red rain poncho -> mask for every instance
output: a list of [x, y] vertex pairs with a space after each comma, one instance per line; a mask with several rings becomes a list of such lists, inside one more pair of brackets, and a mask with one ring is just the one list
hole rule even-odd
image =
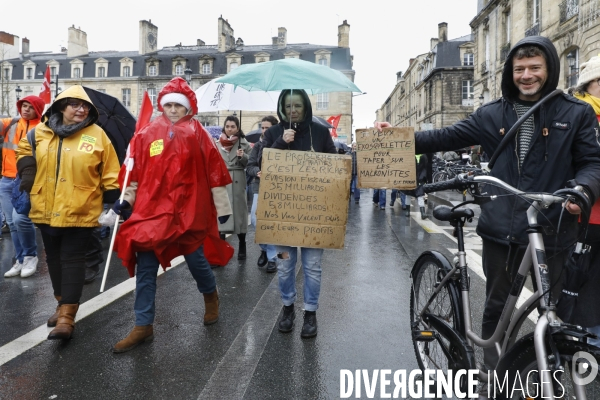
[[129, 181], [139, 183], [132, 216], [122, 224], [116, 237], [115, 250], [133, 278], [136, 262], [136, 252], [153, 250], [164, 269], [170, 265], [170, 261], [177, 256], [190, 254], [204, 244], [204, 254], [212, 265], [226, 265], [235, 250], [226, 242], [220, 239], [217, 226], [217, 215], [210, 188], [228, 185], [231, 179], [223, 160], [212, 139], [200, 123], [189, 115], [173, 124], [163, 115], [153, 121], [133, 137], [130, 146], [130, 153], [135, 161]]

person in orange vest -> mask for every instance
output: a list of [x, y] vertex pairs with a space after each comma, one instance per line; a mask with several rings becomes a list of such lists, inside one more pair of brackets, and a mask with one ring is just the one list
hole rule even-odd
[[27, 215], [18, 214], [13, 208], [11, 201], [13, 182], [17, 175], [16, 156], [15, 151], [20, 140], [26, 136], [28, 131], [36, 127], [40, 120], [45, 104], [43, 100], [37, 96], [31, 95], [16, 102], [21, 117], [0, 119], [0, 136], [3, 140], [2, 153], [2, 176], [0, 180], [0, 207], [5, 216], [11, 235], [15, 252], [15, 262], [11, 269], [4, 274], [5, 278], [21, 276], [23, 279], [36, 273], [38, 260], [37, 253], [36, 233], [34, 225]]

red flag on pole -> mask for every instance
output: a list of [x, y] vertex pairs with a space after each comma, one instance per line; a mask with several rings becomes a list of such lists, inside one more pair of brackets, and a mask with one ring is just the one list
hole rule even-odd
[[51, 100], [51, 96], [50, 81], [51, 81], [50, 74], [50, 68], [51, 67], [47, 66], [44, 77], [44, 81], [43, 83], [41, 93], [40, 91], [39, 97], [43, 100], [45, 104], [50, 104]]
[[327, 122], [331, 124], [333, 127], [331, 134], [332, 137], [338, 137], [337, 133], [337, 129], [339, 122], [341, 118], [341, 113], [340, 115], [334, 116], [330, 116], [327, 120]]

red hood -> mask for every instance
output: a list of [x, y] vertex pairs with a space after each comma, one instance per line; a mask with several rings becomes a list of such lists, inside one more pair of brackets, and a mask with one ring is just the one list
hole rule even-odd
[[37, 115], [36, 119], [40, 119], [43, 114], [44, 109], [45, 105], [44, 101], [39, 97], [35, 95], [29, 95], [24, 98], [17, 101], [17, 108], [20, 113], [21, 107], [23, 102], [27, 102], [31, 104], [35, 110]]
[[180, 93], [186, 96], [190, 102], [192, 109], [192, 115], [196, 115], [198, 113], [197, 102], [196, 96], [194, 92], [184, 79], [180, 77], [175, 77], [170, 81], [166, 84], [160, 92], [157, 99], [158, 106], [158, 110], [162, 112], [163, 108], [161, 104], [161, 98], [165, 95], [169, 93]]

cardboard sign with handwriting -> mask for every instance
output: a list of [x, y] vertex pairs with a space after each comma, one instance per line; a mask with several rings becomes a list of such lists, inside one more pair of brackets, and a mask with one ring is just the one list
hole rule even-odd
[[388, 189], [392, 188], [401, 189], [413, 189], [417, 186], [416, 177], [416, 166], [414, 144], [414, 127], [404, 127], [402, 128], [385, 128], [380, 132], [374, 128], [356, 130], [358, 187], [363, 188]]
[[257, 243], [318, 248], [328, 248], [341, 249], [344, 245], [350, 188], [351, 170], [351, 157], [346, 155], [271, 149], [263, 149], [259, 195], [256, 215], [257, 219], [255, 241]]

